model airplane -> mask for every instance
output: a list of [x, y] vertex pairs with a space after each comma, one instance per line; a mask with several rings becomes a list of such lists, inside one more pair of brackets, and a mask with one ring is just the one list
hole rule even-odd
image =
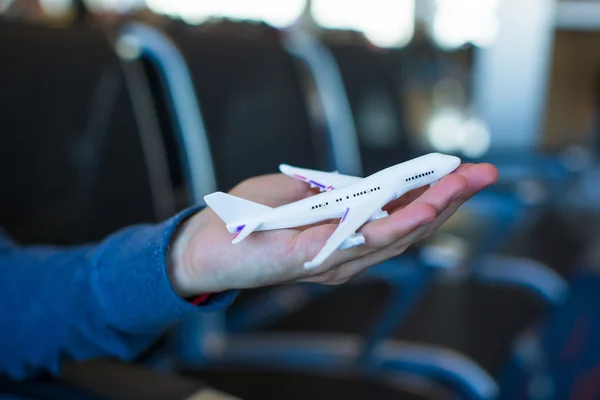
[[322, 193], [279, 207], [273, 208], [220, 192], [213, 193], [204, 197], [207, 204], [224, 221], [229, 232], [234, 234], [233, 243], [239, 243], [254, 231], [262, 231], [291, 228], [308, 225], [331, 219], [340, 219], [340, 224], [314, 259], [304, 264], [304, 268], [314, 268], [322, 264], [335, 250], [358, 246], [365, 243], [365, 237], [356, 231], [366, 222], [382, 218], [388, 215], [381, 207], [414, 189], [427, 185], [431, 185], [452, 172], [460, 165], [461, 161], [458, 157], [435, 153], [431, 153], [385, 169], [365, 178], [292, 167], [284, 164], [280, 165], [281, 172], [320, 189]]

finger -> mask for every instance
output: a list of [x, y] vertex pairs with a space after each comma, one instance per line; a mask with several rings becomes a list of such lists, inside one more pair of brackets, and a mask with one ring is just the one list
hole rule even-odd
[[401, 229], [405, 220], [411, 218], [414, 214], [419, 220], [419, 225], [432, 221], [435, 217], [449, 205], [451, 201], [462, 193], [468, 187], [468, 183], [465, 178], [459, 175], [449, 175], [441, 180], [439, 184], [428, 190], [424, 193], [416, 200], [407, 206], [392, 213], [389, 217], [378, 220], [365, 225], [361, 231], [365, 236], [368, 243], [376, 247], [382, 248], [390, 245], [407, 234], [405, 230]]
[[468, 192], [470, 196], [475, 194], [484, 188], [493, 184], [498, 181], [498, 171], [496, 167], [487, 163], [474, 165], [473, 167], [461, 172], [461, 175], [466, 178], [469, 183], [469, 187]]
[[[461, 174], [454, 176], [448, 174], [448, 179], [444, 178], [440, 183], [432, 188], [427, 187], [419, 188], [407, 193], [400, 198], [388, 203], [383, 209], [389, 213], [392, 213], [400, 208], [404, 207], [413, 202], [428, 202], [434, 206], [437, 210], [441, 210], [447, 206], [448, 196], [443, 195], [449, 191], [453, 191], [451, 194], [455, 196], [461, 193], [455, 193], [457, 189], [464, 192], [468, 187], [468, 183]], [[473, 164], [460, 166], [460, 172], [463, 172]], [[336, 223], [336, 220], [323, 221], [329, 223]], [[432, 197], [434, 201], [429, 201]], [[323, 222], [309, 226], [321, 224]], [[440, 201], [435, 201], [437, 199]]]
[[354, 260], [351, 260], [340, 266], [332, 269], [321, 274], [300, 280], [300, 282], [307, 282], [318, 283], [326, 285], [340, 285], [361, 274], [369, 268], [402, 254], [411, 246], [420, 241], [434, 232], [447, 220], [453, 215], [463, 202], [459, 200], [455, 200], [430, 223], [423, 225], [384, 248], [374, 251]]
[[[405, 206], [411, 203], [417, 199], [425, 193], [431, 186], [423, 186], [423, 187], [413, 190], [407, 193], [398, 199], [394, 200], [384, 207], [385, 210], [391, 213], [397, 209]], [[460, 174], [472, 167], [475, 164], [467, 163], [459, 166], [452, 174]]]
[[[466, 189], [452, 200], [443, 210], [439, 211], [435, 221], [430, 226], [430, 233], [436, 230], [445, 222], [457, 211], [459, 207], [481, 190], [497, 181], [498, 176], [498, 172], [496, 168], [489, 164], [478, 164], [461, 170], [457, 173], [467, 180], [468, 185]], [[428, 195], [433, 193], [434, 186]], [[425, 194], [422, 199], [426, 198]]]
[[430, 204], [424, 203], [412, 204], [395, 212], [387, 217], [366, 224], [360, 231], [365, 237], [367, 245], [379, 249], [386, 247], [393, 243], [400, 238], [405, 236], [412, 232], [420, 226], [427, 224], [434, 220], [437, 214], [436, 208]]
[[312, 276], [299, 280], [299, 282], [306, 282], [319, 283], [329, 285], [338, 285], [346, 282], [354, 277], [359, 275], [369, 268], [392, 258], [400, 255], [419, 237], [425, 234], [430, 224], [426, 224], [419, 227], [398, 241], [406, 244], [402, 246], [398, 245], [390, 246], [371, 252], [360, 257], [349, 261], [341, 265], [323, 273]]
[[412, 202], [422, 195], [428, 188], [428, 186], [423, 186], [425, 187], [418, 188], [408, 192], [399, 198], [392, 201], [385, 206], [384, 210], [390, 213], [397, 209], [404, 207]]
[[[434, 232], [448, 219], [454, 214], [461, 205], [477, 191], [497, 180], [497, 173], [494, 167], [488, 164], [476, 165], [466, 165], [456, 172], [456, 177], [449, 176], [425, 193], [412, 204], [390, 216], [392, 218], [396, 216], [401, 217], [400, 211], [410, 212], [413, 205], [417, 206], [422, 204], [432, 206], [436, 211], [436, 215], [432, 222], [424, 225], [406, 235], [399, 237], [387, 246], [378, 251], [367, 254], [359, 259], [350, 262], [344, 268], [348, 274], [360, 274], [364, 269], [398, 255], [405, 251], [408, 247]], [[331, 281], [331, 276], [326, 278]], [[374, 221], [371, 226], [375, 225]]]
[[[408, 238], [413, 240], [411, 244], [422, 239], [438, 230], [449, 218], [451, 218], [464, 203], [482, 189], [496, 182], [498, 175], [496, 168], [489, 164], [480, 164], [468, 169], [465, 169], [459, 172], [468, 181], [468, 188], [461, 194], [456, 197], [440, 212], [432, 223], [428, 225], [428, 229], [420, 237]], [[405, 246], [406, 242], [401, 239], [393, 246]]]
[[[388, 217], [366, 224], [361, 231], [365, 236], [367, 244], [357, 248], [344, 250], [334, 253], [324, 265], [312, 271], [309, 275], [316, 275], [324, 272], [336, 265], [358, 258], [396, 243], [402, 238], [412, 232], [418, 227], [434, 220], [438, 214], [444, 211], [454, 199], [470, 187], [468, 180], [464, 175], [473, 167], [467, 165], [457, 173], [446, 176], [438, 184], [424, 193], [415, 201], [403, 209], [398, 210]], [[322, 225], [303, 231], [296, 240], [297, 252], [302, 255], [302, 259], [295, 261], [299, 263], [307, 261], [318, 253], [335, 229], [337, 225]], [[475, 181], [473, 188], [478, 189], [483, 182], [484, 185], [493, 180], [493, 170], [484, 165], [483, 171], [477, 171], [467, 176]], [[407, 238], [407, 245], [411, 244], [421, 236], [418, 232]]]
[[[489, 164], [466, 164], [459, 167], [456, 172], [443, 179], [439, 184], [429, 189], [413, 202], [416, 203], [424, 202], [433, 205], [438, 212], [438, 215], [443, 213], [441, 220], [444, 222], [455, 212], [458, 207], [482, 189], [497, 181], [498, 173], [496, 168]], [[449, 210], [447, 210], [453, 202], [457, 200], [457, 204]]]
[[[416, 201], [422, 201], [419, 199], [434, 197], [449, 190], [455, 190], [458, 184], [458, 188], [463, 190], [468, 187], [468, 183], [464, 181], [463, 176], [454, 176], [450, 178], [450, 182], [447, 182], [447, 178], [443, 178], [443, 184], [434, 185], [435, 191], [427, 186], [416, 189], [407, 193], [401, 197], [387, 204], [383, 209], [391, 213], [400, 208], [399, 205], [405, 206]], [[463, 166], [459, 167], [460, 171], [464, 171], [472, 166], [472, 164], [466, 164]], [[432, 204], [438, 209], [444, 208], [447, 204], [444, 203], [440, 204]], [[430, 190], [433, 190], [433, 193], [429, 193], [427, 197], [423, 197], [425, 193]], [[328, 220], [327, 223], [335, 223], [335, 220]], [[445, 200], [444, 195], [439, 199]], [[448, 175], [449, 178], [452, 175]]]
[[366, 254], [356, 259], [348, 261], [340, 266], [331, 269], [322, 273], [300, 280], [300, 282], [307, 282], [318, 283], [328, 285], [337, 285], [345, 283], [352, 278], [361, 274], [369, 268], [392, 258], [400, 255], [413, 245], [437, 230], [460, 206], [460, 201], [455, 200], [445, 209], [431, 222], [420, 226], [416, 229], [385, 247]]
[[[367, 241], [371, 245], [385, 244], [385, 240], [381, 243], [375, 243], [379, 233], [383, 237], [393, 235], [394, 220], [403, 220], [406, 214], [422, 207], [428, 208], [430, 213], [435, 210], [434, 220], [430, 223], [423, 225], [404, 235], [395, 236], [397, 239], [377, 250], [368, 252], [357, 258], [349, 260], [340, 267], [334, 268], [303, 279], [301, 281], [329, 284], [340, 284], [370, 267], [402, 253], [411, 245], [438, 229], [446, 220], [452, 216], [464, 201], [483, 188], [491, 184], [497, 180], [497, 169], [488, 164], [474, 165], [466, 165], [455, 173], [463, 177], [449, 177], [423, 194], [414, 203], [403, 209], [397, 211], [389, 217], [366, 225], [362, 232], [368, 234], [369, 229], [375, 229], [380, 230]], [[391, 230], [384, 233], [384, 229]]]
[[[377, 250], [391, 242], [398, 236], [403, 236], [413, 231], [418, 227], [434, 219], [435, 211], [430, 205], [420, 205], [411, 208], [411, 212], [400, 212], [392, 218], [385, 218], [379, 221], [388, 220], [387, 224], [383, 225], [379, 223], [380, 229], [388, 229], [384, 232], [380, 231], [373, 235], [373, 229], [365, 234], [367, 243], [359, 247], [336, 251], [324, 264], [312, 270], [306, 270], [304, 276], [312, 276], [320, 274], [336, 266]], [[338, 225], [320, 225], [302, 232], [296, 237], [294, 253], [298, 254], [302, 259], [295, 259], [296, 263], [301, 264], [314, 258], [320, 251]], [[391, 235], [394, 237], [382, 237], [386, 235]]]
[[430, 188], [411, 204], [429, 204], [435, 207], [438, 213], [447, 207], [453, 199], [459, 196], [469, 188], [469, 181], [461, 174], [452, 174], [445, 177], [436, 185]]
[[[339, 264], [391, 245], [414, 230], [419, 226], [432, 221], [452, 200], [468, 187], [466, 179], [458, 174], [453, 174], [442, 179], [439, 184], [427, 191], [417, 200], [406, 207], [397, 211], [390, 216], [367, 224], [361, 229], [361, 233], [365, 235], [366, 244], [356, 249], [350, 249], [336, 252], [330, 257], [331, 261], [316, 269], [312, 275], [323, 273], [335, 265]], [[310, 232], [312, 236], [300, 234], [303, 240], [306, 236], [317, 244], [303, 254], [316, 255], [332, 232], [331, 230], [319, 230], [315, 227], [302, 233], [305, 234]], [[317, 235], [328, 235], [324, 238], [320, 237], [315, 241]], [[299, 240], [299, 244], [306, 243]]]
[[476, 165], [477, 164], [471, 163], [463, 163], [455, 170], [451, 173], [461, 173], [466, 170]]
[[[383, 209], [390, 213], [413, 202], [423, 195], [426, 191], [430, 189], [429, 185], [413, 190], [405, 194], [401, 197], [388, 203]], [[473, 166], [475, 164], [467, 163], [458, 167], [452, 174], [462, 173]], [[337, 220], [329, 220], [323, 222], [327, 223], [335, 223]], [[314, 224], [313, 226], [319, 224]]]
[[498, 175], [496, 168], [488, 164], [481, 164], [469, 171], [465, 172], [464, 176], [469, 182], [469, 188], [460, 196], [451, 203], [436, 219], [431, 225], [431, 230], [435, 231], [457, 212], [458, 209], [467, 201], [483, 189], [497, 181]]

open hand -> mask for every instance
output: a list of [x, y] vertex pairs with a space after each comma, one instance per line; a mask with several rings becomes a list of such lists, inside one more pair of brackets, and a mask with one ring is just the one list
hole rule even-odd
[[[171, 256], [171, 269], [170, 274], [175, 292], [184, 297], [207, 293], [215, 293], [233, 289], [252, 288], [292, 282], [315, 282], [331, 285], [341, 284], [372, 266], [403, 253], [411, 245], [436, 231], [466, 201], [478, 192], [496, 181], [498, 173], [495, 167], [489, 164], [463, 164], [456, 171], [440, 180], [434, 187], [415, 190], [388, 204], [384, 209], [390, 213], [389, 217], [367, 223], [359, 231], [366, 237], [366, 244], [359, 247], [337, 251], [316, 269], [305, 270], [302, 265], [318, 253], [338, 224], [331, 222], [302, 228], [255, 232], [238, 244], [232, 245], [232, 234], [227, 231], [224, 222], [209, 208], [204, 209], [186, 222], [175, 240]], [[304, 183], [280, 174], [273, 174], [248, 179], [234, 188], [230, 194], [272, 207], [276, 207], [305, 198], [316, 193]]]

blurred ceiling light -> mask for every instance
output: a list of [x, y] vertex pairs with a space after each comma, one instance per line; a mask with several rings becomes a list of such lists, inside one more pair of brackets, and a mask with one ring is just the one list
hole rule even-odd
[[178, 2], [175, 0], [170, 1], [160, 0], [146, 0], [145, 2], [147, 7], [154, 12], [158, 14], [166, 15], [172, 17], [178, 17]]
[[14, 1], [15, 0], [0, 0], [0, 13], [3, 13], [7, 11]]
[[462, 144], [462, 153], [466, 156], [472, 158], [478, 158], [484, 156], [489, 150], [491, 142], [491, 134], [489, 129], [485, 123], [479, 119], [474, 117], [471, 117], [465, 121], [463, 126], [464, 132], [464, 140]]
[[451, 153], [457, 151], [462, 146], [464, 129], [463, 122], [463, 116], [459, 110], [452, 108], [446, 108], [440, 110], [434, 114], [429, 123], [427, 129], [427, 133], [428, 139], [433, 148], [439, 151]]
[[289, 26], [300, 16], [306, 5], [306, 0], [255, 0], [251, 1], [245, 0], [145, 0], [148, 8], [157, 13], [179, 18], [190, 24], [200, 24], [212, 17], [242, 20], [252, 20], [263, 21], [273, 26], [281, 28]]
[[440, 233], [435, 235], [435, 238], [431, 240], [431, 243], [426, 244], [419, 253], [420, 257], [426, 265], [439, 268], [444, 268], [448, 269], [455, 268], [462, 265], [469, 251], [469, 247], [466, 241], [459, 237], [449, 234]]
[[500, 4], [500, 0], [436, 0], [436, 7], [431, 28], [433, 39], [441, 48], [449, 50], [458, 48], [470, 42], [477, 46], [483, 47], [491, 45], [494, 41], [498, 33], [499, 27], [497, 12]]
[[138, 9], [144, 6], [144, 0], [85, 0], [86, 5], [93, 11], [100, 12], [106, 12], [106, 11], [119, 13], [119, 14], [128, 12], [135, 9]]
[[432, 147], [437, 151], [451, 153], [460, 153], [470, 158], [477, 158], [481, 157], [487, 153], [491, 144], [491, 134], [486, 124], [478, 118], [472, 117], [466, 118], [457, 108], [442, 108], [434, 114], [429, 123], [427, 129], [427, 137]]
[[39, 0], [39, 4], [41, 8], [44, 13], [51, 17], [59, 18], [68, 15], [71, 10], [73, 6], [73, 0]]
[[332, 29], [345, 29], [361, 31], [375, 45], [381, 47], [402, 47], [409, 43], [414, 34], [415, 0], [313, 0], [312, 13], [315, 20], [322, 27]]

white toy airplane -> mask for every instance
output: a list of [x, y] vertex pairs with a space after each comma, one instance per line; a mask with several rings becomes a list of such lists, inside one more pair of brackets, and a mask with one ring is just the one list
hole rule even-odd
[[338, 226], [314, 260], [305, 263], [304, 268], [314, 268], [322, 264], [335, 250], [358, 246], [365, 243], [364, 235], [355, 233], [366, 222], [382, 218], [388, 215], [381, 207], [414, 189], [427, 185], [431, 185], [452, 172], [460, 165], [461, 161], [458, 157], [435, 153], [431, 153], [385, 169], [365, 178], [292, 167], [284, 164], [280, 165], [280, 172], [319, 188], [324, 192], [277, 208], [273, 208], [220, 192], [213, 193], [204, 197], [206, 202], [226, 224], [228, 231], [234, 234], [233, 243], [239, 243], [254, 231], [276, 230], [308, 225], [327, 220], [341, 218]]

